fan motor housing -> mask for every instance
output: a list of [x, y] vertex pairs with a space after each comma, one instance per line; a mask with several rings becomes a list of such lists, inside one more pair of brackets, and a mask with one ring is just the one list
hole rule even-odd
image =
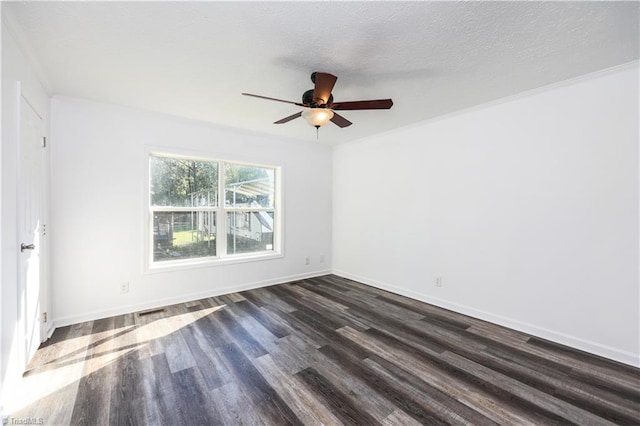
[[313, 100], [314, 89], [310, 89], [305, 92], [302, 96], [302, 103], [307, 106], [311, 108], [321, 107], [331, 105], [333, 101], [333, 95], [329, 95], [329, 100], [324, 104], [318, 104]]

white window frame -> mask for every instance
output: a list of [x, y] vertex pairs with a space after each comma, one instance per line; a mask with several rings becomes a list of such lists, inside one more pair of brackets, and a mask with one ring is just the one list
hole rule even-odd
[[[188, 155], [176, 153], [169, 150], [147, 150], [145, 157], [146, 164], [145, 223], [145, 272], [151, 273], [177, 269], [189, 269], [199, 267], [206, 267], [245, 262], [260, 261], [279, 258], [283, 258], [283, 222], [282, 167], [276, 165], [216, 158], [200, 155]], [[215, 207], [179, 207], [151, 206], [151, 175], [150, 160], [151, 156], [218, 163], [218, 199]], [[216, 255], [196, 258], [158, 261], [153, 261], [154, 251], [153, 231], [154, 213], [159, 212], [196, 212], [194, 211], [214, 212], [216, 219]], [[266, 168], [274, 170], [274, 200], [272, 208], [252, 207], [227, 207], [225, 189], [225, 167], [228, 164]], [[273, 212], [273, 250], [243, 253], [227, 253], [227, 214], [234, 212], [253, 212], [255, 211]]]

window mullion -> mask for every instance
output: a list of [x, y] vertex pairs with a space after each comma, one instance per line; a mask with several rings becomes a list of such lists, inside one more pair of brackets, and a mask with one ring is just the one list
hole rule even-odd
[[217, 222], [217, 245], [216, 247], [219, 259], [227, 256], [226, 247], [226, 230], [227, 222], [225, 208], [226, 199], [225, 186], [225, 162], [218, 162], [218, 189]]

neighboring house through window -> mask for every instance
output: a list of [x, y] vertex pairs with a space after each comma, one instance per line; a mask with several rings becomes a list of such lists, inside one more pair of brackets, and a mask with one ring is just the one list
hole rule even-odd
[[278, 204], [280, 195], [278, 185], [279, 171], [277, 167], [152, 153], [149, 158], [149, 187], [150, 265], [190, 264], [237, 258], [259, 257], [278, 254], [280, 250], [280, 237]]

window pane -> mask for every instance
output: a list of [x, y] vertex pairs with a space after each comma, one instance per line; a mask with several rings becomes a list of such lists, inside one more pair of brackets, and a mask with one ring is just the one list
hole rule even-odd
[[194, 212], [155, 212], [153, 219], [153, 262], [161, 261], [198, 258], [216, 255], [216, 221], [215, 212], [192, 211]]
[[246, 253], [264, 251], [273, 251], [274, 212], [260, 211], [248, 211], [246, 212], [233, 212], [227, 213], [227, 254]]
[[218, 198], [218, 163], [187, 159], [150, 156], [150, 200], [151, 206], [192, 207], [216, 207]]
[[232, 164], [225, 164], [225, 191], [226, 207], [254, 208], [258, 207], [265, 208], [270, 208], [274, 207], [275, 172], [273, 168], [268, 168], [242, 165]]

